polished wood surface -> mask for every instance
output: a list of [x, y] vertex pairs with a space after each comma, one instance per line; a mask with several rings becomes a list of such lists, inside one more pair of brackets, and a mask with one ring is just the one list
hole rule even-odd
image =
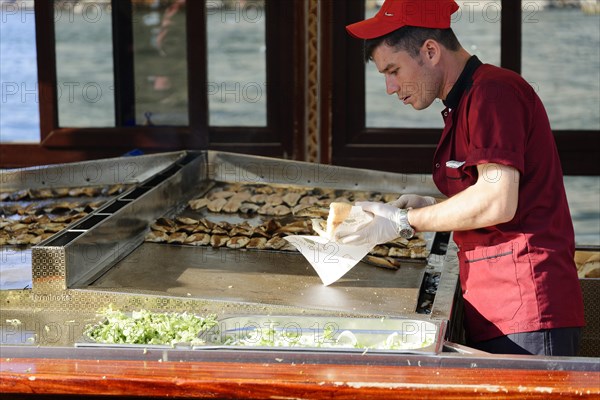
[[90, 396], [94, 395], [197, 398], [278, 399], [322, 399], [334, 397], [338, 399], [421, 399], [431, 398], [460, 399], [483, 397], [487, 399], [503, 398], [526, 399], [577, 398], [599, 398], [600, 373], [596, 371], [561, 371], [500, 369], [423, 367], [417, 366], [313, 364], [279, 362], [267, 363], [176, 361], [48, 359], [26, 358], [2, 358], [0, 364], [0, 394], [20, 394], [17, 398], [27, 398], [26, 394], [37, 396], [44, 394]]

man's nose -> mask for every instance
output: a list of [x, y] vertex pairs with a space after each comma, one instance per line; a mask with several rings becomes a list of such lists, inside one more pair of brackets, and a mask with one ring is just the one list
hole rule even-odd
[[388, 95], [391, 95], [395, 93], [399, 90], [399, 86], [391, 76], [386, 76], [385, 80], [386, 86], [386, 91]]

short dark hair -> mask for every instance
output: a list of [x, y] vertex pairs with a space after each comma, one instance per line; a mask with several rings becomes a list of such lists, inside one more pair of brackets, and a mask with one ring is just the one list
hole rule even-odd
[[405, 51], [414, 58], [418, 56], [420, 49], [426, 40], [433, 39], [448, 49], [456, 52], [460, 47], [459, 41], [451, 28], [445, 29], [435, 29], [409, 26], [405, 26], [385, 35], [377, 38], [364, 40], [364, 53], [365, 63], [373, 60], [373, 52], [379, 45], [383, 43], [398, 50]]

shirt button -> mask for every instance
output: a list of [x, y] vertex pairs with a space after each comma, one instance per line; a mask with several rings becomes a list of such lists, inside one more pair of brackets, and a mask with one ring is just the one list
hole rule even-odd
[[444, 117], [447, 117], [448, 116], [448, 112], [446, 111], [444, 111], [443, 114]]
[[435, 166], [435, 168], [440, 168], [440, 163], [436, 163]]

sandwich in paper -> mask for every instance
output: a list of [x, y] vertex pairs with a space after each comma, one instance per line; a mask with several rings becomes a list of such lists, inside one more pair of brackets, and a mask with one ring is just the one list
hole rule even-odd
[[341, 202], [332, 202], [327, 220], [325, 224], [325, 229], [323, 229], [323, 221], [316, 219], [312, 220], [313, 228], [320, 236], [328, 239], [334, 242], [338, 235], [346, 235], [355, 232], [371, 222], [373, 218], [372, 214], [365, 212], [361, 207]]
[[330, 209], [327, 220], [317, 219], [312, 220], [313, 228], [319, 236], [308, 236], [292, 235], [283, 238], [296, 247], [316, 271], [324, 285], [329, 285], [337, 281], [349, 271], [373, 248], [376, 244], [350, 245], [335, 242], [336, 235], [343, 235], [355, 232], [373, 220], [373, 215], [364, 211], [360, 207], [340, 202], [334, 202], [330, 204]]

